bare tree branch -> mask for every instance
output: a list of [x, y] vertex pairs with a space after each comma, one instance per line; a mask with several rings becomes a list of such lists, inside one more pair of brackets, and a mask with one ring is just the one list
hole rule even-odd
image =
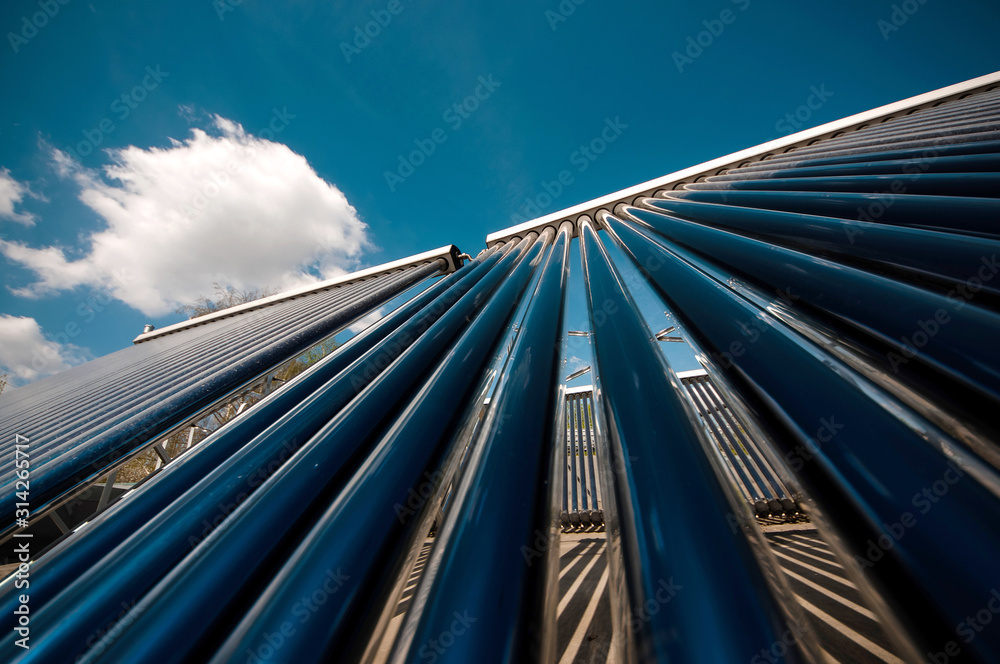
[[217, 282], [213, 283], [215, 298], [200, 296], [194, 304], [185, 305], [177, 309], [176, 313], [188, 315], [189, 320], [195, 318], [249, 302], [276, 294], [277, 288], [269, 286], [258, 289], [246, 289], [240, 290], [230, 285], [222, 286]]

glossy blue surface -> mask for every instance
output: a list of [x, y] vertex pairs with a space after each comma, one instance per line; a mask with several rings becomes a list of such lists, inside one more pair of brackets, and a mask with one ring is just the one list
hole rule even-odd
[[[848, 154], [836, 156], [824, 156], [830, 152], [837, 152], [825, 147], [819, 155], [811, 157], [802, 154], [803, 150], [797, 150], [762, 161], [752, 163], [738, 169], [741, 174], [756, 173], [755, 177], [770, 177], [773, 172], [778, 169], [837, 165], [882, 160], [919, 159], [928, 157], [928, 147], [864, 152], [852, 151]], [[940, 156], [948, 156], [970, 154], [1000, 153], [1000, 141], [992, 140], [933, 146], [933, 154]]]
[[559, 409], [559, 352], [564, 293], [569, 271], [569, 230], [567, 225], [558, 236], [546, 260], [505, 371], [491, 399], [495, 423], [476, 444], [479, 451], [470, 459], [436, 542], [427, 574], [422, 580], [414, 606], [402, 630], [409, 641], [395, 646], [393, 662], [426, 662], [428, 643], [450, 628], [456, 611], [480, 618], [438, 658], [442, 662], [496, 661], [513, 663], [549, 661], [554, 656], [556, 585], [558, 570], [547, 563], [558, 551], [551, 483], [557, 450], [562, 450], [564, 435], [557, 428]]
[[[315, 294], [141, 343], [24, 388], [5, 401], [0, 436], [12, 438], [15, 431], [32, 439], [32, 508], [36, 511], [80, 483], [98, 479], [111, 465], [146, 442], [187, 420], [246, 382], [306, 350], [333, 332], [370, 312], [443, 266], [438, 263], [389, 274], [375, 280]], [[14, 506], [11, 500], [0, 504], [0, 528], [13, 524]], [[13, 495], [13, 476], [5, 477], [1, 486], [6, 495]], [[0, 462], [6, 462], [11, 450], [0, 451]]]
[[[692, 205], [696, 202], [722, 203], [734, 209], [731, 213], [718, 212], [733, 217], [743, 214], [753, 215], [738, 208], [763, 209], [794, 214], [821, 215], [837, 219], [918, 228], [948, 232], [963, 232], [995, 239], [1000, 236], [997, 220], [1000, 215], [1000, 201], [994, 198], [976, 198], [947, 196], [835, 193], [748, 191], [679, 191], [670, 193], [671, 198], [656, 203], [669, 211], [675, 211], [685, 204]], [[854, 236], [843, 229], [851, 227], [840, 225], [840, 235], [849, 242]], [[898, 254], [903, 260], [907, 255], [905, 249]]]
[[[407, 404], [414, 389], [427, 379], [475, 314], [505, 282], [530, 248], [530, 239], [506, 254], [470, 291], [451, 307], [396, 359], [391, 370], [382, 372], [299, 450], [143, 598], [133, 612], [137, 619], [101, 656], [110, 661], [141, 661], [178, 662], [217, 646], [220, 639], [219, 624], [245, 613], [248, 606], [274, 575], [271, 556], [287, 557], [375, 448], [379, 436]], [[181, 647], [172, 636], [179, 632], [188, 635]], [[353, 549], [361, 557], [370, 554], [363, 546]], [[386, 517], [395, 519], [391, 509]], [[187, 605], [188, 611], [176, 610]]]
[[[649, 277], [688, 332], [738, 384], [743, 385], [779, 417], [801, 444], [780, 450], [806, 490], [841, 532], [843, 544], [861, 560], [875, 559], [863, 568], [871, 583], [889, 591], [897, 611], [921, 645], [936, 651], [955, 636], [954, 627], [987, 602], [991, 588], [1000, 587], [1000, 570], [995, 553], [1000, 550], [1000, 500], [945, 455], [934, 440], [947, 440], [940, 432], [731, 289], [670, 251], [670, 245], [618, 219], [609, 218], [605, 224], [637, 264], [656, 265]], [[986, 662], [1000, 659], [1000, 632], [983, 632], [962, 648]], [[880, 536], [904, 521], [915, 523], [874, 555], [867, 553]], [[925, 496], [938, 481], [944, 484], [947, 500], [932, 493], [933, 501]], [[746, 333], [748, 322], [759, 331], [752, 343]]]
[[[836, 165], [816, 166], [800, 166], [793, 168], [780, 168], [767, 172], [769, 177], [782, 178], [850, 176], [883, 174], [909, 176], [918, 173], [994, 173], [1000, 170], [1000, 153], [953, 155], [955, 156], [935, 156], [931, 150], [931, 154], [915, 159], [876, 160], [867, 162], [854, 162]], [[733, 173], [709, 178], [710, 182], [736, 181], [747, 177], [742, 173], [738, 171]]]
[[517, 301], [529, 281], [545, 243], [539, 239], [447, 353], [452, 361], [442, 363], [425, 381], [399, 418], [395, 420], [362, 466], [322, 516], [213, 660], [217, 662], [231, 661], [247, 649], [255, 649], [287, 619], [302, 596], [323, 584], [329, 569], [338, 569], [350, 576], [310, 622], [299, 628], [283, 647], [282, 656], [297, 662], [328, 661], [333, 657], [361, 657], [369, 630], [380, 613], [381, 599], [387, 599], [407, 551], [423, 543], [427, 524], [421, 516], [437, 503], [431, 496], [415, 505], [408, 492], [411, 488], [422, 493], [447, 489], [445, 460], [462, 451], [450, 448], [466, 443], [453, 437], [462, 409], [457, 408], [443, 417], [439, 405], [445, 400], [467, 403], [484, 368], [506, 330]]
[[[768, 293], [781, 294], [820, 309], [887, 344], [897, 355], [884, 357], [882, 370], [889, 372], [892, 368], [912, 361], [928, 363], [947, 376], [970, 385], [1000, 405], [1000, 349], [992, 337], [1000, 327], [1000, 315], [959, 297], [926, 290], [905, 282], [873, 274], [800, 251], [796, 251], [652, 211], [629, 207], [627, 211], [634, 219], [665, 237], [717, 261], [731, 272], [736, 272], [762, 284]], [[915, 350], [910, 344], [915, 333], [921, 332], [920, 321], [929, 329], [935, 329], [934, 336]], [[966, 269], [973, 274], [982, 264], [977, 257]], [[944, 259], [949, 244], [943, 241], [940, 250]]]
[[702, 182], [686, 185], [686, 189], [692, 191], [717, 190], [752, 190], [871, 193], [890, 194], [894, 187], [911, 195], [964, 196], [992, 198], [1000, 197], [1000, 173], [916, 173], [906, 177], [905, 184], [897, 175], [872, 175], [823, 177], [809, 177], [733, 180], [722, 182]]
[[[27, 653], [28, 661], [58, 661], [68, 653], [86, 650], [86, 639], [120, 612], [122, 601], [129, 605], [154, 585], [163, 575], [208, 536], [219, 532], [214, 529], [239, 503], [252, 490], [251, 499], [266, 485], [267, 473], [261, 473], [277, 456], [295, 459], [306, 449], [316, 449], [315, 432], [321, 428], [378, 375], [379, 365], [393, 360], [408, 343], [424, 352], [409, 353], [410, 365], [427, 368], [481, 299], [502, 280], [504, 269], [495, 269], [499, 255], [484, 260], [485, 275], [471, 287], [455, 285], [411, 319], [398, 331], [361, 355], [317, 393], [304, 400], [235, 455], [198, 482], [132, 534], [126, 543], [92, 566], [33, 617], [33, 625], [40, 635], [39, 644]], [[320, 453], [338, 469], [358, 462], [351, 453], [365, 442], [363, 437], [352, 439], [347, 435], [339, 456], [333, 446], [320, 448]], [[401, 395], [398, 384], [375, 378], [382, 387], [381, 407], [390, 410]], [[356, 407], [351, 421], [370, 430], [380, 423], [359, 413]], [[287, 514], [298, 514], [301, 508], [286, 505], [286, 514], [279, 520], [282, 527], [292, 527]], [[309, 483], [296, 487], [304, 491], [320, 492], [324, 484]], [[281, 495], [295, 505], [296, 493], [288, 492]], [[3, 648], [13, 648], [13, 638], [3, 641]], [[59, 616], [67, 608], [72, 610], [71, 619]], [[406, 374], [409, 380], [416, 380], [416, 375]], [[400, 395], [388, 400], [386, 394]]]
[[[733, 510], [708, 459], [708, 447], [699, 436], [695, 416], [682, 397], [678, 380], [670, 375], [651, 333], [639, 316], [607, 252], [591, 224], [583, 222], [581, 248], [594, 340], [598, 394], [607, 418], [613, 485], [610, 489], [618, 514], [630, 618], [628, 638], [639, 662], [744, 662], [780, 638], [787, 629], [742, 529], [731, 527]], [[799, 651], [792, 649], [780, 661], [800, 661]]]
[[[440, 295], [454, 287], [455, 293], [466, 292], [500, 256], [494, 254], [488, 262], [486, 254], [472, 264], [444, 278], [350, 340], [287, 386], [181, 458], [150, 479], [126, 501], [122, 501], [92, 519], [86, 528], [61, 543], [44, 557], [34, 563], [33, 571], [36, 575], [31, 587], [33, 603], [37, 611], [61, 589], [68, 585], [182, 494], [228, 460], [233, 463], [242, 449], [262, 432], [281, 418], [292, 420], [301, 409], [300, 404], [319, 404], [312, 409], [313, 419], [298, 421], [300, 437], [307, 437], [319, 427], [316, 423], [336, 411], [339, 401], [326, 397], [332, 390], [328, 382], [391, 334], [393, 343], [404, 343], [406, 332], [404, 324]], [[284, 430], [282, 438], [274, 437], [271, 446], [256, 445], [260, 451], [250, 463], [250, 468], [264, 468], [290, 454], [291, 433]], [[14, 609], [19, 594], [11, 578], [1, 589], [0, 610]], [[240, 492], [237, 486], [231, 494], [220, 499], [226, 503], [234, 502]], [[215, 517], [206, 511], [205, 517], [210, 520]], [[404, 332], [395, 334], [402, 326]]]

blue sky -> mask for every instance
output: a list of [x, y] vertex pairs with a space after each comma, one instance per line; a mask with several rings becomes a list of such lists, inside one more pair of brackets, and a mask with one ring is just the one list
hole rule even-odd
[[[147, 321], [162, 326], [179, 320], [175, 307], [211, 290], [215, 280], [240, 286], [293, 285], [384, 262], [450, 243], [473, 255], [483, 248], [486, 234], [536, 214], [545, 214], [790, 132], [785, 116], [804, 104], [814, 89], [825, 90], [825, 101], [800, 128], [811, 126], [1000, 69], [1000, 5], [990, 1], [851, 1], [800, 3], [744, 0], [662, 3], [555, 0], [511, 3], [337, 2], [180, 1], [167, 3], [70, 0], [7, 0], [0, 9], [0, 84], [6, 92], [0, 110], [0, 367], [17, 385], [126, 346]], [[600, 155], [580, 150], [603, 134], [614, 137]], [[689, 45], [704, 31], [716, 32], [697, 49]], [[41, 352], [49, 360], [32, 369], [32, 358]]]

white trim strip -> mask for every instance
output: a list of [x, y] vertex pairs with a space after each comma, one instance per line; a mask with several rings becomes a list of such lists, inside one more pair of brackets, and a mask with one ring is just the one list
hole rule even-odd
[[459, 252], [453, 245], [447, 245], [440, 248], [376, 266], [310, 285], [291, 290], [178, 323], [138, 335], [132, 342], [136, 344], [190, 327], [197, 326], [275, 304], [279, 302], [358, 281], [411, 266], [415, 266], [441, 259], [445, 260], [447, 264], [446, 274], [452, 272], [457, 268], [454, 258]]
[[680, 379], [694, 377], [705, 376], [709, 374], [703, 369], [695, 369], [686, 371], [676, 372], [676, 376]]

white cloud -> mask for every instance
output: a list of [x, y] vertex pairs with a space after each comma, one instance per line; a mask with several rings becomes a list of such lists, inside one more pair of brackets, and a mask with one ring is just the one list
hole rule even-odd
[[6, 219], [29, 226], [34, 225], [35, 217], [31, 213], [17, 212], [14, 208], [22, 201], [24, 197], [33, 195], [28, 186], [18, 182], [11, 175], [9, 170], [5, 168], [0, 168], [0, 219]]
[[383, 307], [372, 312], [366, 315], [348, 327], [348, 330], [353, 334], [357, 334], [380, 320], [384, 317]]
[[565, 360], [564, 372], [567, 376], [585, 367], [589, 366], [590, 362], [578, 356], [574, 355]]
[[0, 373], [8, 374], [12, 386], [24, 384], [45, 376], [54, 374], [79, 364], [90, 358], [86, 350], [70, 343], [62, 344], [46, 339], [37, 321], [30, 317], [22, 317], [0, 314]]
[[197, 119], [198, 114], [194, 106], [189, 104], [183, 104], [178, 106], [178, 114], [187, 121], [192, 123]]
[[214, 281], [241, 289], [270, 285], [285, 289], [336, 276], [356, 268], [362, 251], [368, 246], [367, 228], [339, 189], [320, 178], [304, 158], [282, 144], [252, 136], [234, 122], [215, 115], [213, 135], [196, 128], [185, 142], [171, 140], [171, 147], [144, 149], [132, 146], [110, 152], [112, 163], [104, 167], [104, 179], [85, 169], [59, 150], [51, 150], [57, 173], [74, 179], [81, 189], [80, 199], [106, 221], [108, 227], [90, 233], [83, 257], [73, 260], [61, 246], [36, 247], [0, 240], [0, 252], [36, 273], [38, 282], [11, 291], [21, 296], [38, 296], [79, 286], [104, 287], [120, 300], [151, 316], [164, 315], [210, 291]]

